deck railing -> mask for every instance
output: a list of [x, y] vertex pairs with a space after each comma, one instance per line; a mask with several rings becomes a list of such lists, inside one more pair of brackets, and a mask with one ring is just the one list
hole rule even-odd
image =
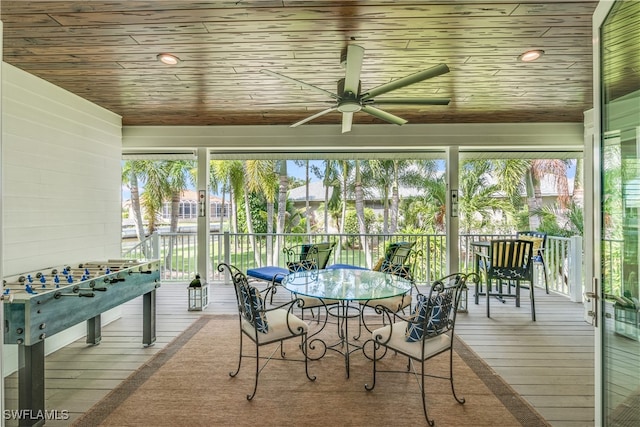
[[[446, 239], [444, 235], [426, 234], [368, 234], [363, 236], [351, 234], [273, 234], [219, 233], [215, 232], [210, 234], [209, 242], [211, 281], [222, 280], [215, 267], [221, 262], [231, 263], [242, 270], [269, 265], [285, 266], [286, 260], [282, 249], [304, 243], [316, 243], [324, 241], [335, 241], [336, 245], [329, 264], [349, 264], [370, 268], [382, 257], [388, 244], [400, 241], [416, 241], [414, 248], [421, 252], [416, 269], [416, 280], [420, 285], [446, 275]], [[197, 272], [197, 233], [156, 233], [139, 243], [123, 250], [123, 258], [152, 258], [161, 260], [161, 279], [165, 281], [190, 281]], [[550, 290], [568, 296], [575, 301], [581, 301], [583, 292], [582, 275], [582, 239], [578, 236], [567, 238], [549, 236], [544, 254], [547, 272], [547, 278]], [[459, 271], [468, 272], [474, 271], [472, 242], [513, 236], [491, 234], [475, 235], [460, 235], [459, 245], [460, 261]], [[544, 286], [544, 273], [541, 264], [536, 264], [535, 286]]]

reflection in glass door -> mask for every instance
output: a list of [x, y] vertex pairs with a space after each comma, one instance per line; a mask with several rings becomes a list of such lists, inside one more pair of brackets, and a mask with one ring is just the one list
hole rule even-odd
[[601, 72], [601, 160], [602, 180], [601, 185], [602, 262], [601, 320], [602, 404], [603, 422], [605, 426], [640, 426], [640, 171], [640, 53], [637, 42], [640, 32], [640, 2], [617, 1], [612, 7], [601, 28], [600, 36]]

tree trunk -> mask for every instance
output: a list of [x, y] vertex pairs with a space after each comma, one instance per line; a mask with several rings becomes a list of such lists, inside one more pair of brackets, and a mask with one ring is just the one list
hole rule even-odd
[[309, 193], [309, 174], [310, 170], [309, 169], [309, 160], [305, 160], [305, 206], [306, 226], [307, 234], [310, 235], [311, 233], [311, 214], [309, 198], [310, 194]]
[[[137, 174], [132, 170], [130, 178], [131, 204], [131, 208], [133, 212], [133, 219], [138, 240], [140, 243], [146, 237], [145, 233], [140, 200], [140, 197]], [[152, 255], [149, 250], [150, 246], [146, 244], [142, 244], [142, 253], [146, 259], [150, 259]]]
[[170, 230], [169, 242], [165, 257], [165, 265], [169, 269], [171, 269], [171, 262], [173, 247], [175, 246], [176, 238], [174, 234], [178, 231], [179, 211], [179, 207], [181, 196], [180, 191], [174, 191], [173, 190], [171, 200], [170, 227], [169, 232]]
[[389, 231], [392, 234], [396, 233], [398, 228], [399, 201], [399, 194], [398, 171], [398, 161], [394, 159], [393, 166], [393, 181], [392, 188], [391, 211], [391, 223]]
[[286, 209], [288, 185], [288, 181], [286, 161], [283, 161], [280, 168], [279, 179], [278, 208], [278, 215], [276, 232], [278, 236], [276, 243], [275, 253], [273, 265], [277, 265], [279, 256], [283, 245], [282, 241], [285, 230]]
[[576, 162], [576, 166], [574, 180], [574, 184], [573, 199], [575, 204], [580, 207], [584, 207], [584, 199], [583, 176], [583, 160], [579, 157]]
[[541, 196], [539, 199], [540, 192], [540, 188], [539, 184], [540, 183], [536, 184], [536, 180], [530, 170], [527, 174], [527, 204], [529, 212], [529, 224], [530, 230], [538, 230], [540, 223], [540, 216], [536, 213], [540, 207], [539, 200], [541, 200]]
[[367, 234], [364, 209], [364, 193], [361, 180], [360, 171], [360, 161], [356, 159], [355, 168], [355, 205], [356, 215], [358, 222], [360, 237], [360, 241], [361, 247], [365, 254], [366, 266], [370, 269], [372, 265], [371, 256], [367, 243], [366, 232]]
[[132, 170], [130, 180], [131, 201], [134, 218], [133, 218], [136, 229], [136, 234], [139, 241], [141, 241], [144, 239], [145, 235], [144, 225], [142, 215], [138, 182], [138, 180], [136, 175]]
[[254, 255], [254, 259], [257, 266], [261, 266], [262, 265], [259, 252], [257, 249], [253, 226], [252, 222], [252, 218], [249, 200], [248, 192], [246, 190], [244, 193], [244, 198], [245, 210], [247, 229], [249, 236], [250, 245], [253, 250]]

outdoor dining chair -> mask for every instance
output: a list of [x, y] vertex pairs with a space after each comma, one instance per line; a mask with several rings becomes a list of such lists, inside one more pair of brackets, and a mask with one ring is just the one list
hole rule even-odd
[[[293, 272], [309, 270], [318, 270], [326, 268], [336, 242], [322, 242], [320, 243], [300, 245], [284, 249], [287, 259], [286, 265], [289, 272]], [[322, 299], [301, 295], [292, 295], [298, 300], [298, 304], [302, 311], [302, 317], [304, 320], [304, 310], [309, 309], [314, 317], [313, 309], [338, 304], [338, 300]], [[318, 312], [318, 321], [320, 320]]]
[[[286, 361], [303, 362], [305, 367], [305, 374], [309, 380], [314, 381], [317, 377], [309, 375], [308, 364], [307, 340], [308, 324], [291, 312], [298, 302], [294, 299], [279, 306], [267, 309], [263, 298], [257, 288], [249, 284], [247, 276], [234, 266], [223, 263], [220, 263], [217, 268], [219, 272], [227, 271], [230, 275], [234, 285], [239, 316], [240, 340], [238, 364], [236, 370], [229, 373], [230, 377], [235, 377], [240, 371], [243, 358], [255, 359], [255, 377], [253, 391], [247, 395], [247, 400], [252, 400], [256, 393], [260, 373], [273, 358], [278, 349], [271, 350], [270, 354], [265, 357], [260, 355], [260, 348], [272, 344], [278, 344], [280, 356], [277, 360]], [[303, 359], [286, 359], [283, 344], [284, 340], [299, 338]], [[243, 345], [245, 336], [255, 345], [255, 351], [245, 354]]]
[[[484, 292], [481, 285], [476, 286], [475, 301], [478, 305], [479, 296], [487, 296], [487, 317], [490, 317], [490, 303], [491, 297], [496, 297], [504, 303], [504, 298], [514, 297], [516, 306], [520, 308], [521, 282], [527, 282], [530, 296], [532, 321], [536, 321], [535, 304], [535, 296], [533, 283], [532, 268], [533, 242], [529, 240], [509, 239], [491, 240], [489, 251], [481, 265], [482, 273], [486, 279], [486, 288]], [[510, 288], [515, 286], [515, 294], [511, 294]], [[505, 293], [503, 285], [507, 285], [507, 292]], [[497, 282], [494, 290], [493, 280]]]
[[531, 240], [533, 243], [533, 259], [534, 263], [539, 263], [542, 267], [546, 293], [549, 294], [549, 289], [547, 269], [544, 256], [547, 242], [547, 233], [536, 231], [518, 231], [516, 234], [516, 238], [523, 240]]
[[368, 307], [374, 308], [380, 305], [389, 311], [397, 313], [402, 312], [411, 305], [413, 288], [415, 284], [414, 280], [416, 263], [423, 252], [412, 249], [416, 242], [396, 242], [388, 245], [384, 257], [379, 260], [377, 264], [372, 270], [396, 275], [404, 278], [412, 282], [412, 290], [408, 293], [396, 297], [361, 301], [359, 302], [363, 307], [361, 311], [361, 319], [360, 323], [371, 333], [371, 329], [366, 325], [364, 307]]
[[[391, 373], [416, 374], [418, 381], [424, 414], [429, 425], [434, 426], [434, 421], [428, 417], [425, 377], [445, 379], [449, 381], [454, 399], [461, 404], [465, 404], [465, 399], [457, 396], [454, 385], [453, 370], [453, 346], [456, 317], [462, 293], [466, 288], [466, 274], [454, 273], [433, 282], [428, 295], [416, 294], [417, 302], [410, 316], [405, 316], [383, 308], [383, 315], [387, 317], [389, 324], [372, 332], [372, 338], [366, 342], [373, 345], [373, 372], [371, 384], [365, 384], [365, 390], [372, 391], [376, 385], [377, 375], [381, 373]], [[449, 353], [449, 363], [448, 376], [428, 374], [425, 369], [425, 362], [434, 357], [445, 352]], [[379, 369], [379, 360], [387, 355], [389, 349], [393, 357], [399, 355], [407, 357], [408, 362], [404, 370], [388, 368]]]
[[301, 269], [322, 269], [326, 267], [336, 242], [322, 242], [320, 243], [313, 243], [303, 244], [282, 248], [286, 259], [286, 268], [277, 266], [267, 266], [248, 269], [246, 275], [250, 278], [261, 281], [268, 282], [267, 289], [270, 289], [270, 303], [273, 304], [273, 296], [277, 293], [278, 287], [285, 276], [291, 272], [298, 271]]

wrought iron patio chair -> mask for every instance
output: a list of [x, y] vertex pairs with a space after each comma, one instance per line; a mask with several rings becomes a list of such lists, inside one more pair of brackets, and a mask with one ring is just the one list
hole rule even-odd
[[[476, 286], [475, 300], [477, 305], [480, 296], [487, 296], [487, 317], [490, 317], [490, 303], [491, 297], [496, 297], [504, 303], [504, 298], [511, 297], [515, 298], [516, 307], [520, 307], [521, 282], [530, 282], [528, 287], [530, 296], [532, 321], [536, 321], [535, 304], [535, 296], [532, 273], [532, 266], [533, 242], [529, 240], [509, 239], [491, 240], [489, 251], [482, 263], [482, 273], [486, 279], [486, 288], [483, 292], [482, 286]], [[506, 294], [502, 288], [505, 283], [510, 291]], [[515, 286], [515, 295], [510, 292], [511, 286]], [[493, 287], [493, 280], [496, 280], [496, 288]]]
[[269, 290], [270, 298], [270, 304], [273, 304], [273, 297], [277, 292], [283, 278], [291, 272], [298, 271], [302, 269], [325, 268], [330, 258], [335, 242], [321, 242], [323, 243], [305, 244], [297, 245], [283, 248], [287, 267], [269, 266], [248, 269], [246, 275], [251, 278], [256, 280], [268, 282], [267, 286], [265, 290]]
[[533, 243], [533, 262], [541, 264], [543, 271], [543, 275], [546, 293], [549, 294], [548, 274], [544, 256], [547, 240], [547, 233], [535, 231], [518, 231], [515, 237], [522, 240], [531, 239]]
[[[322, 242], [320, 243], [300, 245], [284, 249], [287, 259], [287, 267], [289, 272], [294, 272], [306, 270], [318, 270], [326, 268], [336, 242]], [[309, 309], [314, 317], [313, 309], [337, 304], [338, 300], [321, 299], [297, 294], [293, 296], [298, 299], [298, 304], [302, 310], [302, 317], [304, 320], [304, 310]], [[320, 321], [319, 314], [317, 320]]]
[[[361, 306], [374, 308], [380, 305], [384, 307], [389, 311], [397, 313], [402, 312], [411, 305], [413, 291], [415, 284], [414, 280], [416, 263], [421, 256], [423, 252], [412, 249], [416, 242], [397, 242], [390, 244], [385, 252], [385, 256], [371, 270], [397, 275], [411, 281], [413, 286], [409, 292], [392, 298], [376, 299], [360, 301]], [[360, 323], [370, 332], [372, 331], [367, 325], [365, 321], [365, 311], [361, 309], [361, 316]]]
[[[229, 373], [230, 377], [235, 377], [240, 371], [242, 358], [255, 358], [255, 377], [253, 391], [246, 396], [249, 401], [256, 395], [259, 375], [279, 349], [281, 357], [276, 360], [303, 362], [305, 367], [305, 374], [309, 380], [314, 381], [317, 377], [309, 375], [308, 364], [307, 340], [308, 324], [291, 312], [298, 300], [292, 300], [284, 304], [269, 309], [265, 308], [264, 300], [257, 289], [249, 283], [246, 275], [235, 267], [221, 262], [216, 269], [220, 272], [228, 271], [234, 284], [238, 308], [240, 332], [240, 343], [238, 364], [236, 370]], [[285, 340], [299, 338], [302, 351], [303, 359], [286, 359], [283, 344]], [[243, 342], [245, 337], [255, 344], [255, 354], [244, 354]], [[260, 347], [278, 343], [277, 347], [266, 357], [260, 355]]]
[[[378, 373], [413, 373], [417, 378], [420, 391], [424, 415], [429, 425], [434, 426], [434, 421], [429, 418], [425, 393], [425, 377], [447, 379], [450, 383], [453, 396], [458, 403], [465, 404], [465, 399], [457, 396], [454, 386], [453, 369], [453, 347], [456, 316], [462, 293], [466, 287], [466, 275], [458, 273], [443, 277], [432, 284], [428, 295], [418, 294], [416, 304], [410, 316], [404, 316], [378, 305], [389, 324], [372, 332], [372, 337], [365, 345], [372, 343], [373, 351], [373, 372], [371, 385], [365, 383], [365, 389], [369, 391], [374, 390]], [[449, 369], [448, 376], [429, 374], [425, 372], [425, 361], [445, 352], [449, 352]], [[380, 360], [386, 355], [389, 349], [396, 355], [406, 356], [408, 360], [405, 371], [391, 368], [379, 369]]]

